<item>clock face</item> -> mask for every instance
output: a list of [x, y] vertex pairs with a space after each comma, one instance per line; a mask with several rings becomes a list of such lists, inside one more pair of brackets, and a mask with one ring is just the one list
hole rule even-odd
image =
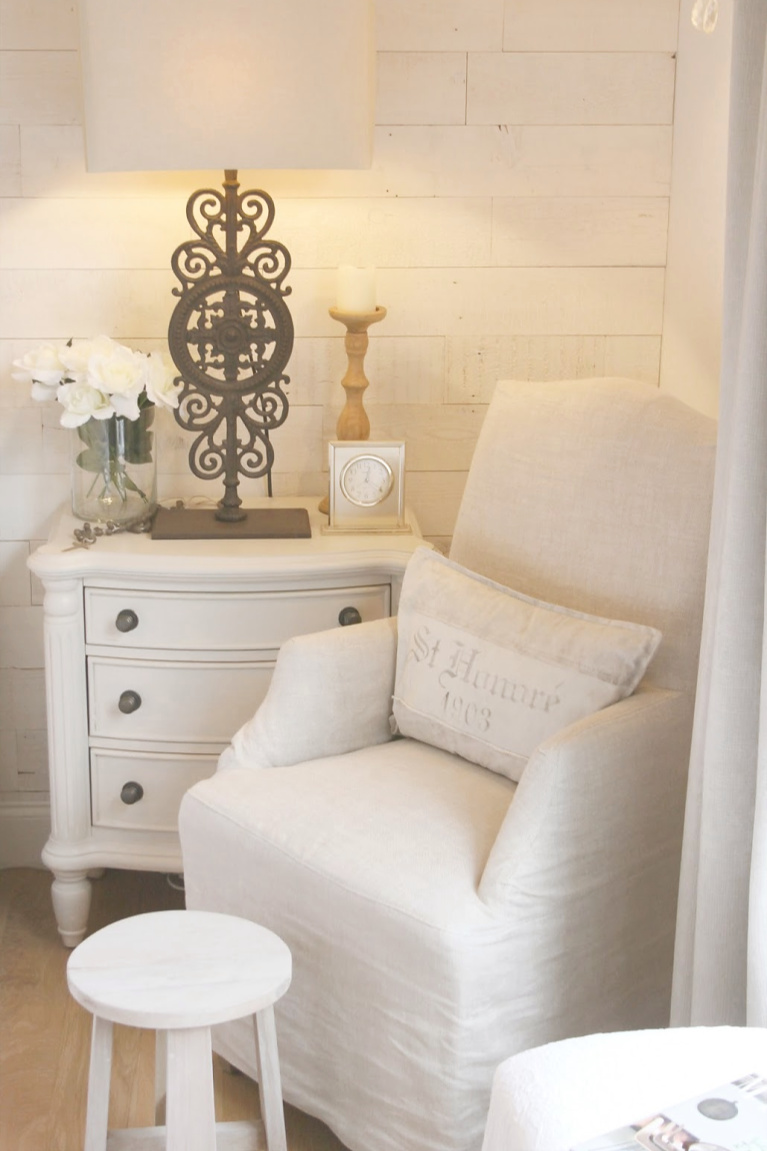
[[394, 475], [392, 469], [386, 461], [380, 457], [372, 454], [361, 454], [349, 460], [343, 468], [339, 478], [341, 491], [349, 502], [360, 507], [373, 507], [381, 503], [391, 492], [394, 482]]

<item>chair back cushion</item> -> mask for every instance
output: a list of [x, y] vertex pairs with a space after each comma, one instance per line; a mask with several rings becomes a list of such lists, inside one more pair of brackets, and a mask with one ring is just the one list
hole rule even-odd
[[645, 678], [663, 687], [692, 689], [696, 678], [705, 582], [717, 423], [648, 384], [616, 378], [553, 382], [504, 381], [498, 384], [481, 432], [458, 515], [450, 556], [460, 564], [527, 595], [600, 616], [650, 625], [661, 631], [664, 637]]

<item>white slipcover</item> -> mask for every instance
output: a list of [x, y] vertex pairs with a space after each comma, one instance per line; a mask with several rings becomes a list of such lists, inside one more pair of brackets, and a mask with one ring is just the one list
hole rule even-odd
[[[514, 1052], [569, 1035], [667, 1023], [681, 823], [704, 578], [714, 440], [714, 423], [648, 386], [616, 379], [543, 384], [499, 384], [477, 447], [451, 553], [459, 562], [531, 595], [589, 612], [658, 626], [665, 638], [638, 693], [560, 731], [534, 751], [518, 784], [414, 740], [387, 738], [397, 644], [390, 620], [297, 639], [283, 647], [268, 696], [256, 716], [236, 735], [215, 776], [195, 786], [181, 804], [180, 823], [188, 907], [245, 915], [279, 933], [294, 952], [294, 982], [276, 1010], [285, 1099], [324, 1120], [353, 1151], [476, 1151], [480, 1147], [494, 1068]], [[253, 1072], [252, 1033], [242, 1023], [221, 1029], [216, 1046], [240, 1068]]]

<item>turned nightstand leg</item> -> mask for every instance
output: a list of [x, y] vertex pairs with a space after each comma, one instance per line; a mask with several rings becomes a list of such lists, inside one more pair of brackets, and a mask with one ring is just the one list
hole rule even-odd
[[76, 872], [55, 872], [51, 890], [53, 907], [60, 936], [65, 946], [73, 948], [81, 942], [86, 934], [91, 898], [91, 886], [86, 870]]

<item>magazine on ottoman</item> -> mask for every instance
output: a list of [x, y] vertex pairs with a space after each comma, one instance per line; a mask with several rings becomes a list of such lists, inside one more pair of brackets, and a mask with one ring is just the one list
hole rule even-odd
[[577, 1145], [570, 1151], [638, 1151], [639, 1147], [651, 1151], [767, 1151], [767, 1073], [750, 1073], [729, 1083], [708, 1090], [691, 1099], [674, 1104], [650, 1116]]

